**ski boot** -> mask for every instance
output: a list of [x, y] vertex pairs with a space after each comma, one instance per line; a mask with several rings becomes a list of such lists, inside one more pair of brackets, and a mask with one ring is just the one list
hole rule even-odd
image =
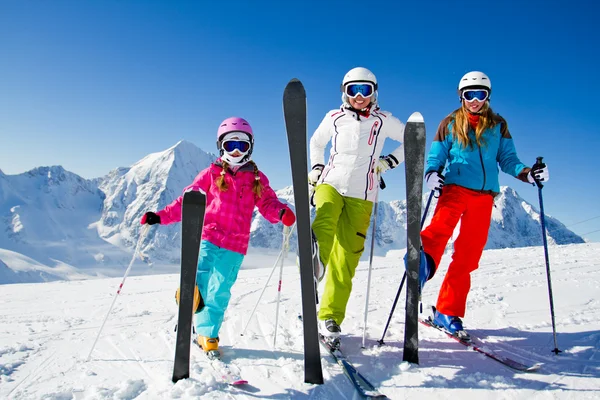
[[[198, 289], [198, 288], [197, 284], [194, 289], [193, 306], [193, 312], [196, 313], [200, 312], [204, 307], [204, 301]], [[175, 295], [175, 300], [177, 305], [179, 305], [180, 297], [180, 288], [177, 288]]]
[[311, 229], [312, 254], [313, 270], [316, 282], [321, 282], [325, 275], [325, 266], [320, 258], [319, 248], [317, 240], [315, 234]]
[[[313, 233], [311, 229], [311, 248], [313, 271], [314, 278], [316, 286], [324, 278], [325, 274], [325, 267], [321, 260], [320, 260], [318, 243], [315, 236], [314, 231]], [[298, 254], [296, 260], [297, 265], [300, 269], [300, 262]]]
[[[436, 271], [436, 266], [431, 256], [425, 252], [421, 248], [420, 252], [419, 269], [419, 295], [421, 294], [425, 283], [433, 277]], [[407, 262], [408, 252], [404, 257], [405, 270], [408, 271], [408, 267]]]
[[320, 334], [323, 338], [332, 348], [337, 349], [340, 347], [340, 339], [341, 329], [337, 323], [332, 319], [325, 320], [319, 320], [319, 330]]
[[221, 355], [218, 346], [219, 342], [219, 338], [210, 338], [202, 336], [197, 336], [196, 340], [198, 345], [205, 353], [209, 359], [220, 359]]
[[443, 314], [436, 310], [433, 322], [435, 325], [442, 328], [452, 335], [465, 342], [470, 342], [471, 338], [469, 334], [464, 330], [463, 326], [462, 321], [459, 317], [455, 316], [450, 316]]

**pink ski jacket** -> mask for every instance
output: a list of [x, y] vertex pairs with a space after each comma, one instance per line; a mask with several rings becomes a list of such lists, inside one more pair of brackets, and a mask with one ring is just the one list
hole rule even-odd
[[[260, 198], [254, 194], [252, 190], [255, 179], [253, 163], [247, 163], [234, 172], [229, 167], [224, 177], [229, 189], [221, 192], [216, 183], [222, 172], [221, 160], [217, 159], [211, 166], [199, 173], [191, 185], [185, 188], [184, 192], [191, 190], [201, 191], [206, 194], [206, 205], [202, 238], [217, 246], [228, 250], [246, 255], [248, 248], [253, 211], [256, 206], [261, 214], [271, 223], [279, 223], [281, 210], [288, 207], [279, 201], [266, 176], [259, 170], [258, 175], [263, 186], [263, 190]], [[181, 221], [183, 196], [180, 196], [168, 206], [156, 213], [161, 219], [161, 224], [165, 225]]]

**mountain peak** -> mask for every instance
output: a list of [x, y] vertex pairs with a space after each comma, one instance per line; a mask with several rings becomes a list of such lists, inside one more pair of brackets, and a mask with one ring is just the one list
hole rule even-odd
[[53, 176], [58, 176], [67, 172], [62, 166], [58, 165], [53, 165], [55, 166], [47, 166], [37, 167], [27, 172], [30, 175], [46, 175], [49, 177]]
[[189, 147], [198, 148], [196, 145], [191, 142], [184, 139], [182, 139], [173, 146], [166, 151], [177, 149], [184, 149]]

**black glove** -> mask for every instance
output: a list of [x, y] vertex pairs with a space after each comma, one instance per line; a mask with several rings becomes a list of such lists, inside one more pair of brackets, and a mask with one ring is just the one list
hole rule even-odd
[[441, 190], [444, 184], [444, 176], [436, 171], [432, 171], [428, 173], [427, 173], [425, 177], [426, 184], [429, 189], [432, 190], [440, 191], [441, 193]]
[[160, 224], [161, 222], [160, 216], [153, 212], [146, 212], [142, 218], [141, 220], [141, 224], [147, 224], [149, 225]]
[[530, 183], [541, 182], [547, 182], [549, 179], [549, 174], [548, 167], [543, 163], [537, 163], [532, 166], [530, 171], [527, 176], [527, 178]]

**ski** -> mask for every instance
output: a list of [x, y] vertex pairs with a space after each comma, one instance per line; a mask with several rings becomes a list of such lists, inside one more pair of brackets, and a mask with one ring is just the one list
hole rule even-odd
[[285, 87], [283, 98], [283, 108], [290, 154], [292, 176], [292, 180], [297, 221], [296, 225], [298, 242], [298, 253], [300, 270], [303, 322], [305, 383], [322, 384], [323, 378], [321, 365], [317, 323], [316, 304], [316, 295], [311, 251], [312, 243], [310, 222], [309, 203], [307, 153], [307, 129], [306, 96], [305, 90], [301, 82], [294, 78]]
[[196, 283], [196, 275], [199, 252], [206, 200], [205, 194], [195, 191], [189, 191], [184, 194], [182, 207], [181, 256], [180, 294], [174, 367], [172, 381], [176, 382], [189, 377], [190, 353], [191, 334], [192, 330], [193, 308], [194, 291]]
[[527, 365], [515, 360], [499, 354], [490, 349], [489, 346], [480, 339], [470, 333], [471, 340], [469, 341], [464, 340], [456, 336], [442, 328], [434, 324], [430, 317], [426, 319], [419, 318], [419, 322], [423, 325], [437, 329], [456, 341], [460, 343], [468, 348], [478, 352], [496, 361], [497, 361], [510, 368], [522, 372], [535, 372], [539, 370], [542, 364], [538, 363], [531, 365]]
[[349, 362], [347, 358], [339, 348], [339, 346], [335, 347], [330, 343], [321, 335], [319, 335], [320, 342], [329, 353], [342, 368], [344, 373], [353, 385], [358, 394], [367, 399], [388, 399], [388, 397], [381, 393]]
[[419, 275], [421, 255], [421, 223], [420, 225], [423, 193], [423, 183], [425, 148], [426, 141], [424, 120], [420, 113], [415, 112], [408, 119], [404, 133], [404, 143], [406, 186], [407, 214], [407, 247], [406, 264], [407, 286], [403, 361], [418, 364], [418, 305], [420, 297], [419, 282]]
[[195, 347], [202, 352], [209, 362], [210, 365], [214, 372], [215, 378], [222, 382], [232, 386], [246, 385], [249, 381], [242, 379], [239, 369], [231, 364], [224, 361], [219, 357], [215, 357], [204, 351], [200, 346], [196, 340], [194, 340]]

